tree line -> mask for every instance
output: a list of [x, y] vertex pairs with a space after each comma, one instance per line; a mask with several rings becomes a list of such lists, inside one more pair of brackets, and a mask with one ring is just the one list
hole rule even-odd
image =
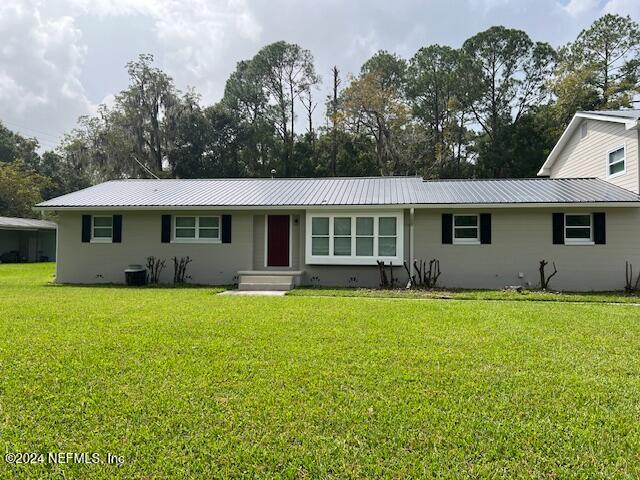
[[[640, 88], [640, 27], [628, 16], [607, 14], [582, 31], [573, 42], [556, 49], [547, 43], [531, 39], [526, 32], [496, 25], [467, 39], [459, 49], [441, 45], [424, 46], [409, 59], [381, 50], [366, 61], [356, 75], [344, 75], [336, 65], [329, 74], [330, 95], [319, 99], [321, 77], [315, 68], [313, 54], [301, 46], [281, 41], [263, 47], [253, 58], [240, 61], [227, 81], [221, 101], [204, 106], [196, 90], [179, 91], [170, 76], [155, 66], [153, 56], [146, 54], [126, 65], [130, 84], [116, 96], [112, 106], [101, 105], [96, 115], [81, 117], [76, 128], [65, 136], [57, 149], [39, 155], [37, 141], [17, 135], [0, 124], [0, 212], [29, 215], [30, 206], [40, 197], [48, 198], [109, 179], [128, 178], [175, 178], [266, 177], [274, 170], [282, 177], [381, 175], [418, 175], [428, 178], [490, 178], [534, 176], [576, 110], [631, 108]], [[11, 187], [21, 178], [25, 187]]]

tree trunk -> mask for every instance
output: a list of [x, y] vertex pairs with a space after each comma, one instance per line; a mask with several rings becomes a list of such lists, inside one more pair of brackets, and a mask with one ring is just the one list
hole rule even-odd
[[333, 176], [337, 176], [337, 121], [338, 99], [338, 88], [340, 83], [338, 66], [334, 66], [332, 70], [333, 74], [333, 95], [331, 109], [332, 130], [331, 145], [331, 165], [330, 169]]
[[[290, 84], [290, 94], [291, 98], [290, 103], [290, 116], [291, 116], [290, 120], [291, 124], [290, 131], [289, 157], [290, 162], [293, 158], [294, 148], [294, 86], [293, 79], [290, 79], [289, 86]], [[287, 176], [290, 176], [290, 173], [288, 171]]]

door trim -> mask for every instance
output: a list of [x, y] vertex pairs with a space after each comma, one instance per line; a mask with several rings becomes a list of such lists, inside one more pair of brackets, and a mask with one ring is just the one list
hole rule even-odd
[[[270, 267], [268, 264], [268, 217], [271, 215], [267, 213], [264, 216], [264, 266], [266, 268], [291, 268], [292, 266], [293, 235], [293, 215], [291, 214], [285, 215], [289, 217], [289, 252], [288, 265], [279, 267]], [[281, 214], [271, 214], [274, 216], [286, 216]]]

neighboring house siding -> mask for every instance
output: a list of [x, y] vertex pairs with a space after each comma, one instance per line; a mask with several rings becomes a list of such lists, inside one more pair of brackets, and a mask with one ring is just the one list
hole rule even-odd
[[[173, 277], [173, 257], [190, 256], [192, 261], [187, 268], [190, 283], [213, 284], [231, 284], [238, 270], [251, 270], [252, 246], [252, 225], [253, 213], [243, 212], [206, 212], [211, 215], [232, 213], [232, 242], [227, 244], [207, 244], [161, 243], [161, 215], [175, 212], [106, 212], [106, 214], [123, 213], [122, 243], [81, 243], [81, 214], [90, 212], [63, 212], [59, 213], [58, 232], [59, 238], [57, 272], [56, 281], [60, 283], [124, 283], [124, 269], [130, 264], [145, 264], [147, 256], [154, 256], [166, 260], [166, 266], [162, 273], [161, 282], [171, 284]], [[180, 215], [203, 215], [202, 212], [181, 212]]]
[[[609, 208], [567, 209], [560, 206], [554, 208], [536, 209], [473, 209], [468, 212], [475, 213], [487, 212], [492, 214], [492, 243], [488, 245], [443, 245], [440, 238], [442, 213], [463, 213], [458, 211], [446, 210], [436, 211], [422, 210], [416, 212], [415, 227], [416, 242], [415, 257], [427, 260], [438, 257], [442, 273], [438, 284], [447, 287], [476, 288], [502, 288], [508, 285], [539, 286], [539, 260], [546, 259], [549, 263], [547, 270], [554, 271], [550, 262], [555, 262], [559, 273], [551, 280], [550, 287], [554, 289], [583, 291], [620, 290], [624, 288], [625, 260], [631, 261], [640, 273], [640, 244], [636, 241], [640, 236], [640, 208]], [[606, 211], [606, 227], [607, 243], [603, 245], [552, 245], [552, 212], [574, 213]], [[519, 279], [519, 272], [525, 275]]]
[[[637, 129], [626, 130], [624, 124], [590, 119], [584, 119], [588, 126], [588, 132], [586, 138], [581, 138], [581, 127], [577, 128], [560, 153], [551, 168], [550, 178], [598, 177], [636, 193], [640, 192], [640, 185], [638, 169], [638, 148], [639, 138]], [[608, 152], [621, 145], [626, 145], [626, 173], [615, 177], [608, 177]]]

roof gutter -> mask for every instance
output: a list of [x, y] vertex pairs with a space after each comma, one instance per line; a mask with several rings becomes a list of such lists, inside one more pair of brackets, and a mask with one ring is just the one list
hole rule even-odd
[[99, 211], [209, 211], [213, 210], [224, 211], [247, 211], [300, 210], [380, 210], [417, 209], [462, 209], [493, 208], [499, 209], [506, 208], [547, 208], [570, 207], [580, 208], [597, 207], [640, 207], [640, 197], [638, 200], [622, 201], [568, 202], [536, 202], [514, 203], [465, 203], [453, 204], [449, 203], [378, 205], [302, 205], [290, 206], [284, 205], [266, 206], [218, 206], [214, 205], [206, 206], [114, 206], [80, 206], [66, 207], [62, 206], [38, 207], [33, 208], [42, 211], [82, 211], [86, 212]]
[[54, 231], [58, 228], [56, 227], [37, 227], [17, 226], [0, 226], [0, 230], [23, 231], [35, 231], [33, 232], [42, 231]]

